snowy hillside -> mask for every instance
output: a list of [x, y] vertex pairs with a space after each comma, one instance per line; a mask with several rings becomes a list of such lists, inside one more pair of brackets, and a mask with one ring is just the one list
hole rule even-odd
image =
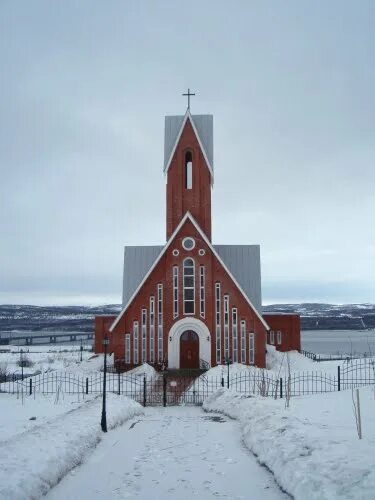
[[[122, 309], [120, 304], [111, 304], [100, 306], [53, 306], [45, 307], [22, 305], [0, 305], [0, 331], [24, 331], [93, 332], [95, 315], [116, 315]], [[264, 312], [297, 313], [301, 315], [301, 325], [303, 330], [352, 329], [358, 329], [375, 328], [375, 304], [350, 304], [346, 305], [314, 304], [307, 303], [305, 304], [282, 304], [268, 305], [263, 308]]]

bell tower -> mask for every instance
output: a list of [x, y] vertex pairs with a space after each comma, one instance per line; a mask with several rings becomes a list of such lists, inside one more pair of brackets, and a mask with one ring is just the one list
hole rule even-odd
[[[165, 116], [164, 172], [167, 178], [166, 187], [166, 235], [168, 240], [188, 210], [211, 242], [211, 190], [213, 183], [213, 115], [190, 115], [190, 102], [184, 116]], [[189, 90], [188, 96], [189, 100], [191, 95]]]

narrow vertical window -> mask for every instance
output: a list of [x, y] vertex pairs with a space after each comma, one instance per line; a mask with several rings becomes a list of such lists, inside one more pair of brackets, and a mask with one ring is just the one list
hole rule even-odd
[[157, 292], [158, 314], [158, 361], [160, 364], [163, 360], [163, 285], [158, 283]]
[[190, 258], [184, 259], [183, 268], [183, 286], [184, 314], [186, 315], [195, 313], [195, 269], [194, 260]]
[[192, 189], [193, 177], [192, 179], [193, 174], [192, 170], [193, 166], [192, 161], [192, 154], [189, 150], [185, 155], [185, 188], [188, 189]]
[[237, 308], [232, 308], [232, 352], [233, 362], [237, 362], [238, 360], [238, 335], [237, 314]]
[[242, 319], [240, 328], [241, 330], [240, 342], [241, 342], [240, 348], [241, 352], [241, 363], [246, 363], [246, 323], [244, 319], [243, 321]]
[[255, 350], [254, 337], [254, 333], [249, 333], [249, 364], [254, 364], [255, 358]]
[[216, 361], [218, 364], [221, 363], [221, 288], [220, 283], [215, 283], [215, 301], [216, 331]]
[[272, 329], [270, 332], [270, 344], [273, 345], [274, 345], [275, 341], [274, 335], [274, 331]]
[[150, 362], [154, 364], [155, 358], [154, 352], [155, 340], [155, 297], [151, 295], [150, 300], [150, 309], [149, 316], [150, 344]]
[[141, 315], [142, 320], [141, 324], [142, 338], [142, 363], [146, 362], [147, 361], [146, 356], [146, 352], [147, 332], [147, 311], [146, 309], [142, 309], [142, 317]]
[[201, 265], [200, 270], [200, 316], [205, 319], [205, 267]]
[[130, 334], [125, 334], [125, 364], [130, 364], [131, 357], [130, 344]]
[[174, 319], [178, 317], [178, 289], [178, 266], [174, 266], [173, 269], [173, 317]]
[[224, 355], [226, 360], [229, 359], [229, 295], [224, 295]]
[[277, 331], [277, 344], [280, 345], [282, 344], [282, 333], [281, 331]]
[[133, 339], [134, 347], [133, 345], [134, 353], [134, 363], [136, 366], [139, 362], [139, 326], [138, 321], [134, 321], [133, 326]]

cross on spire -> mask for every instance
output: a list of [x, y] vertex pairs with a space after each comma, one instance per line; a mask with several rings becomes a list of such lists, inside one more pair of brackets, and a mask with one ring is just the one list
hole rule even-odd
[[181, 95], [189, 97], [188, 98], [188, 104], [187, 109], [190, 110], [190, 98], [191, 96], [195, 96], [197, 94], [193, 93], [190, 93], [190, 91], [189, 87], [187, 93], [184, 93]]

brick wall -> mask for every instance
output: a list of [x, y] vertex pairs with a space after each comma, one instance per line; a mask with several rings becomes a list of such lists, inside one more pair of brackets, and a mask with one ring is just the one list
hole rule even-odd
[[[263, 317], [270, 327], [270, 331], [267, 336], [267, 343], [275, 346], [277, 350], [285, 352], [286, 351], [294, 350], [301, 351], [300, 330], [300, 316], [296, 314], [264, 314]], [[281, 332], [281, 343], [278, 343], [278, 336], [277, 332]]]

